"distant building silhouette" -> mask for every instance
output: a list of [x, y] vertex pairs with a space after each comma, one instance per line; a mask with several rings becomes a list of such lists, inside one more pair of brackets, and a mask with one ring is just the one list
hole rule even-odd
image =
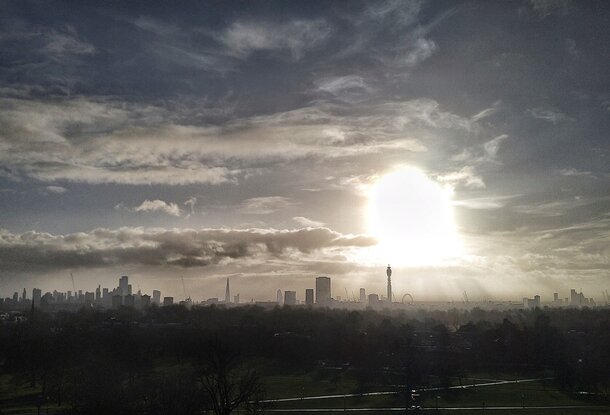
[[296, 291], [285, 291], [284, 294], [284, 305], [296, 305]]
[[162, 304], [161, 303], [161, 292], [158, 290], [153, 290], [152, 303], [158, 305]]
[[316, 304], [323, 305], [329, 305], [331, 301], [331, 280], [329, 277], [321, 276], [316, 278]]
[[540, 307], [541, 303], [539, 295], [535, 295], [533, 299], [523, 298], [523, 307], [526, 308], [533, 308]]
[[231, 302], [230, 289], [229, 282], [229, 278], [227, 278], [226, 282], [225, 299], [225, 303], [227, 303], [227, 304]]
[[42, 292], [41, 289], [35, 288], [32, 291], [32, 295], [33, 307], [38, 308], [40, 307], [41, 303]]
[[390, 266], [388, 263], [388, 266], [386, 270], [387, 280], [387, 301], [391, 303], [392, 301], [392, 290], [391, 279], [392, 271]]
[[314, 289], [309, 288], [305, 290], [305, 301], [306, 305], [313, 305], [314, 303]]
[[365, 288], [360, 288], [360, 303], [366, 303], [366, 293]]
[[282, 293], [280, 289], [278, 289], [276, 293], [276, 300], [277, 304], [281, 305], [282, 303]]
[[163, 306], [169, 306], [173, 305], [174, 301], [174, 298], [172, 297], [164, 297], [163, 300]]
[[149, 307], [151, 304], [151, 296], [146, 294], [145, 294], [141, 296], [140, 302], [140, 306], [144, 308], [145, 307]]
[[128, 276], [121, 276], [119, 280], [119, 293], [117, 293], [121, 296], [124, 296], [128, 294]]

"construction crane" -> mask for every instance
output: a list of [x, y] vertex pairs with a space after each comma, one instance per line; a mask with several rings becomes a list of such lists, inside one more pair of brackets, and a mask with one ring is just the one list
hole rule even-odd
[[185, 287], [184, 277], [182, 276], [181, 275], [182, 285], [183, 285], [184, 297], [185, 301], [189, 302], [191, 300], [189, 296], [187, 299], [187, 295]]
[[76, 296], [76, 291], [74, 277], [72, 272], [70, 272], [71, 280], [73, 288], [73, 291]]

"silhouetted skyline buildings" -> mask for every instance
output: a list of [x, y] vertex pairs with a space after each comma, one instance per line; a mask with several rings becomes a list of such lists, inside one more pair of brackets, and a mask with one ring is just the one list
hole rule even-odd
[[[63, 292], [57, 291], [43, 293], [40, 288], [33, 288], [31, 299], [27, 298], [27, 288], [23, 289], [21, 296], [16, 291], [12, 297], [0, 298], [0, 309], [9, 310], [22, 310], [33, 308], [50, 311], [65, 310], [76, 310], [82, 307], [99, 308], [118, 308], [123, 307], [144, 308], [152, 306], [170, 306], [176, 304], [189, 307], [193, 305], [213, 305], [238, 306], [244, 304], [255, 304], [263, 306], [275, 306], [280, 305], [291, 306], [304, 305], [309, 306], [357, 308], [366, 307], [395, 307], [410, 306], [414, 304], [411, 294], [405, 294], [399, 303], [393, 299], [391, 280], [392, 271], [389, 265], [386, 270], [387, 281], [386, 297], [371, 292], [367, 297], [365, 287], [359, 288], [359, 296], [350, 298], [345, 288], [346, 298], [332, 297], [332, 279], [327, 276], [315, 277], [315, 288], [305, 288], [303, 300], [299, 300], [297, 290], [276, 290], [276, 301], [258, 301], [253, 298], [248, 302], [241, 303], [239, 293], [231, 298], [230, 279], [226, 279], [224, 302], [215, 297], [195, 303], [185, 291], [185, 299], [175, 303], [173, 295], [162, 297], [160, 290], [153, 290], [151, 295], [143, 293], [139, 290], [134, 293], [128, 276], [124, 275], [118, 278], [118, 286], [111, 290], [99, 285], [94, 292], [80, 290]], [[542, 302], [540, 294], [530, 298], [524, 297], [522, 302], [509, 302], [505, 304], [498, 302], [470, 302], [466, 293], [463, 293], [464, 300], [462, 304], [474, 306], [484, 304], [489, 308], [494, 306], [532, 308], [546, 306], [557, 307], [561, 306], [578, 307], [587, 306], [592, 307], [597, 305], [593, 298], [588, 298], [581, 292], [571, 289], [570, 297], [560, 298], [556, 291], [551, 302]], [[418, 302], [418, 306], [434, 304], [459, 306], [461, 302], [441, 302]], [[603, 304], [609, 304], [608, 294], [604, 292]], [[412, 300], [408, 304], [403, 301], [408, 295]]]

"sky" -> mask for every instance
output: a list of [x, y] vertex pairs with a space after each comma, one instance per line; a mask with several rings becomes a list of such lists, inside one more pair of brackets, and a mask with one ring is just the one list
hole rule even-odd
[[[387, 261], [367, 214], [375, 184], [392, 172], [414, 169], [451, 196], [451, 211], [461, 250], [425, 263], [404, 246], [404, 263], [393, 266], [393, 288], [398, 298], [409, 292], [417, 300], [461, 300], [465, 290], [472, 300], [518, 299], [539, 294], [548, 301], [556, 291], [564, 298], [572, 287], [601, 301], [602, 290], [610, 288], [610, 58], [610, 8], [606, 1], [275, 1], [143, 2], [33, 1], [21, 0], [0, 2], [0, 297], [28, 288], [71, 290], [70, 271], [79, 290], [116, 286], [119, 275], [129, 275], [134, 288], [149, 292], [155, 287], [181, 300], [185, 292], [195, 299], [223, 296], [227, 276], [242, 300], [275, 298], [275, 290], [296, 290], [300, 300], [319, 274], [332, 277], [334, 296], [350, 297], [361, 287], [384, 294]], [[405, 184], [396, 191], [421, 204], [417, 189]], [[398, 215], [408, 206], [395, 205]]]

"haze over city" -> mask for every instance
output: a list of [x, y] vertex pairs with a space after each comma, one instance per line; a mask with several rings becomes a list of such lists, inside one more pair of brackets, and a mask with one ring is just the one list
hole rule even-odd
[[391, 263], [393, 291], [398, 298], [409, 292], [417, 300], [461, 300], [465, 290], [472, 300], [518, 300], [538, 294], [550, 302], [555, 291], [564, 299], [574, 288], [601, 303], [609, 285], [610, 187], [608, 131], [610, 120], [609, 10], [604, 2], [532, 1], [515, 2], [220, 2], [166, 3], [50, 2], [6, 1], [0, 5], [0, 298], [35, 287], [45, 291], [73, 289], [72, 272], [77, 289], [93, 292], [98, 285], [114, 288], [119, 277], [127, 274], [137, 290], [202, 300], [224, 296], [227, 277], [242, 300], [275, 300], [276, 290], [297, 292], [300, 301], [317, 276], [331, 276], [334, 293], [386, 293], [386, 267]]

